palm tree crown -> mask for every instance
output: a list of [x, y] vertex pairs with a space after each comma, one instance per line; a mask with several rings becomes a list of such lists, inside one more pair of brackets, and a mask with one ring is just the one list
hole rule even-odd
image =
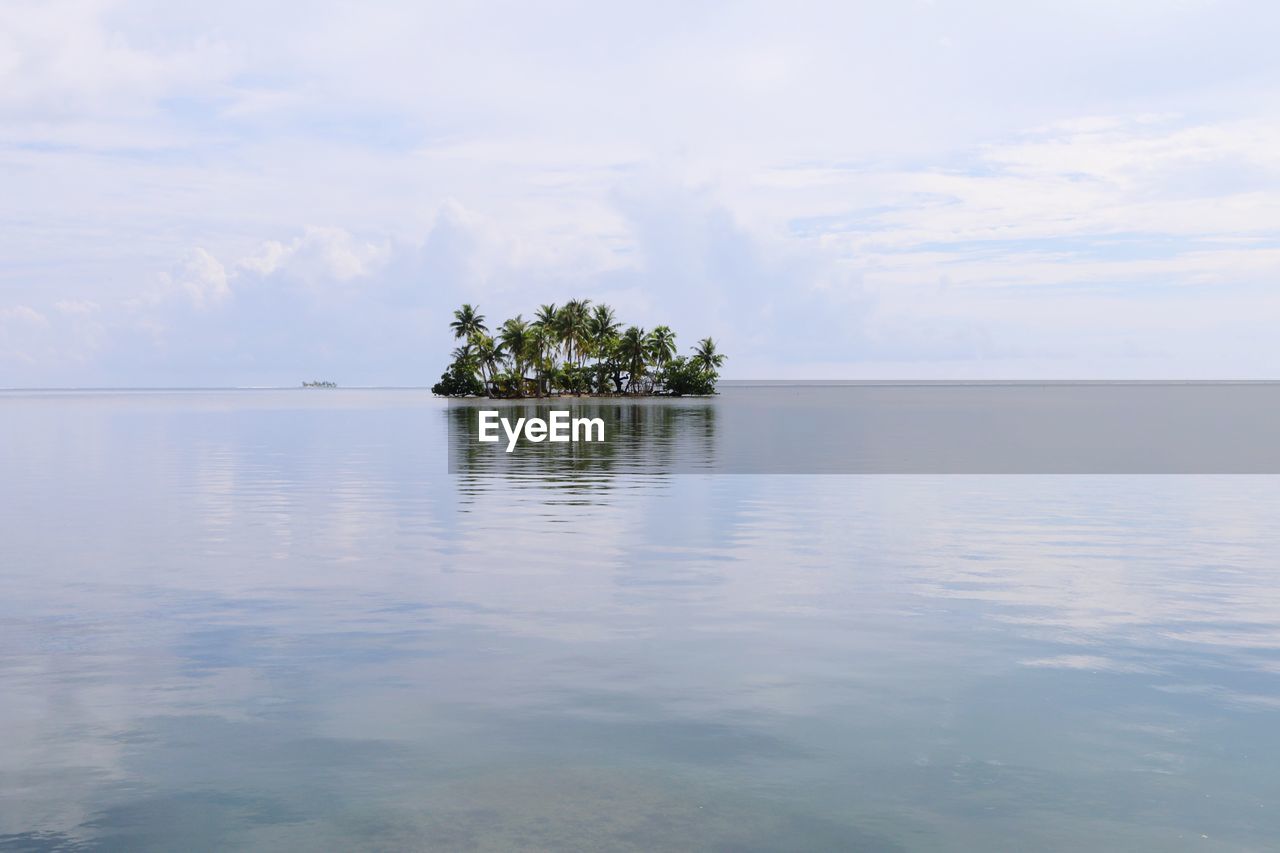
[[708, 337], [699, 341], [694, 350], [693, 361], [708, 371], [713, 371], [721, 367], [727, 357], [717, 352], [715, 343], [712, 338]]
[[454, 332], [454, 338], [469, 338], [478, 333], [484, 333], [488, 331], [487, 327], [484, 323], [485, 317], [479, 314], [476, 308], [470, 304], [465, 304], [459, 309], [455, 310], [453, 314], [455, 319], [450, 323], [450, 327]]
[[499, 330], [498, 339], [502, 348], [515, 359], [522, 359], [525, 353], [527, 342], [529, 338], [529, 325], [519, 314], [514, 318], [508, 319]]
[[677, 352], [674, 332], [667, 326], [659, 325], [649, 333], [646, 343], [649, 357], [659, 369], [663, 367], [674, 357]]
[[541, 305], [535, 313], [535, 317], [532, 325], [536, 327], [545, 329], [553, 334], [556, 330], [558, 321], [558, 312], [555, 303]]

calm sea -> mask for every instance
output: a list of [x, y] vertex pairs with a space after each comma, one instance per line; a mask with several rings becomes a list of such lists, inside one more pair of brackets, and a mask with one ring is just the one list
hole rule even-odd
[[[0, 393], [0, 851], [409, 850], [724, 850], [729, 851], [1276, 850], [1280, 825], [1280, 477], [1239, 475], [868, 475], [643, 473], [650, 449], [641, 440], [626, 448], [630, 474], [586, 470], [519, 476], [449, 469], [448, 408], [422, 391], [301, 391]], [[823, 406], [839, 411], [846, 392], [833, 389]], [[747, 391], [727, 387], [723, 406]]]

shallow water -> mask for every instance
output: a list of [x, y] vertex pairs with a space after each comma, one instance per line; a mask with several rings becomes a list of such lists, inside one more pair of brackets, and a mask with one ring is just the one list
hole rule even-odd
[[422, 391], [0, 393], [0, 850], [448, 849], [471, 850], [1268, 850], [1280, 836], [1280, 531], [1280, 476], [1106, 476], [566, 475], [558, 478], [447, 474], [447, 407]]

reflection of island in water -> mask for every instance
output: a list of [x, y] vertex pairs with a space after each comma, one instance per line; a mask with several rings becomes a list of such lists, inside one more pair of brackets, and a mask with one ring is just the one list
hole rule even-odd
[[[498, 403], [494, 401], [451, 403], [448, 409], [449, 472], [459, 474], [535, 476], [546, 478], [585, 474], [654, 474], [678, 471], [693, 472], [714, 470], [716, 457], [716, 407], [712, 401], [689, 399], [561, 399], [553, 401], [526, 401]], [[531, 442], [521, 439], [513, 451], [508, 454], [506, 437], [495, 443], [478, 442], [479, 412], [493, 409], [512, 422], [519, 418], [549, 418], [552, 411], [568, 411], [571, 418], [601, 418], [605, 423], [605, 440], [592, 442]]]
[[[1280, 417], [1280, 383], [1027, 383], [956, 383], [781, 387], [758, 383], [733, 386], [713, 398], [560, 398], [555, 400], [449, 401], [450, 472], [539, 475], [549, 480], [568, 473], [917, 474], [1280, 474], [1280, 447], [1273, 439]], [[568, 411], [571, 417], [598, 417], [606, 422], [605, 443], [529, 443], [523, 439], [512, 454], [506, 452], [507, 441], [480, 443], [477, 438], [480, 410], [493, 409], [513, 423], [522, 417], [549, 419], [552, 410]]]

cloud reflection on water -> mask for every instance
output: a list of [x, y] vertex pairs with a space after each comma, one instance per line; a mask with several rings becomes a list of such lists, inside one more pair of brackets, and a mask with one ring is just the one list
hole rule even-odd
[[[1171, 850], [1207, 834], [1247, 849], [1280, 832], [1265, 804], [1280, 794], [1273, 709], [1280, 647], [1280, 598], [1272, 583], [1279, 536], [1270, 520], [1280, 484], [1270, 477], [568, 476], [557, 482], [444, 473], [442, 406], [416, 392], [258, 393], [214, 395], [92, 395], [5, 399], [0, 596], [1, 775], [0, 830], [10, 847], [167, 847], [185, 825], [205, 844], [301, 845], [319, 839], [454, 842], [495, 849], [522, 835], [554, 848], [574, 835], [657, 849], [691, 837], [732, 845], [749, 836], [771, 850], [803, 839], [858, 840], [871, 849], [984, 849], [1004, 838], [1048, 850], [1100, 844]], [[713, 805], [709, 820], [689, 803]]]

